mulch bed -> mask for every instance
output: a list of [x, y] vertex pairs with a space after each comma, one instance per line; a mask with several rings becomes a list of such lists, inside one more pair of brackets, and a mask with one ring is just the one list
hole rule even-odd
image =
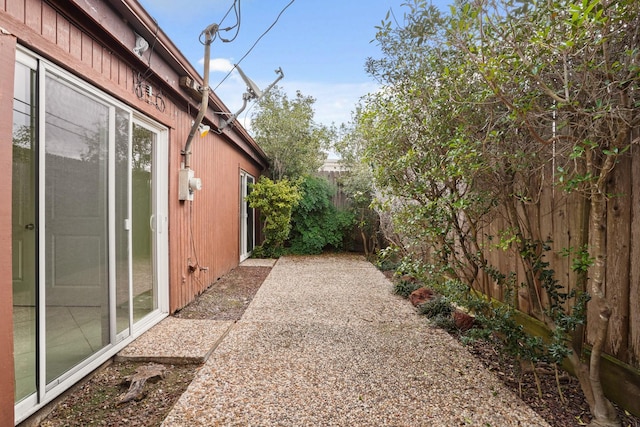
[[[559, 371], [561, 395], [558, 390], [558, 385], [553, 367], [539, 365], [536, 370], [542, 396], [540, 396], [535, 377], [531, 369], [523, 369], [518, 361], [500, 353], [496, 349], [498, 344], [481, 341], [477, 341], [467, 346], [468, 350], [490, 370], [496, 374], [498, 378], [553, 427], [583, 426], [588, 424], [592, 418], [586, 401], [576, 378], [565, 373]], [[623, 427], [640, 427], [640, 418], [633, 416], [618, 407], [618, 413]]]
[[[129, 386], [124, 377], [132, 375], [141, 366], [150, 364], [138, 362], [114, 362], [97, 371], [86, 380], [69, 390], [50, 413], [39, 425], [43, 427], [126, 426], [144, 427], [159, 426], [192, 381], [200, 365], [165, 365], [166, 369], [163, 379], [154, 378], [147, 381], [144, 386], [144, 398], [120, 404], [121, 398], [126, 394]], [[270, 271], [270, 267], [240, 267], [235, 269], [214, 283], [192, 303], [174, 315], [179, 318], [222, 320], [239, 320]]]
[[40, 425], [42, 427], [62, 427], [107, 426], [159, 426], [193, 379], [197, 370], [196, 365], [167, 365], [163, 380], [149, 380], [145, 385], [145, 396], [141, 399], [119, 404], [120, 398], [126, 394], [129, 384], [124, 381], [125, 377], [134, 373], [143, 363], [122, 362], [112, 364], [96, 372], [85, 382], [72, 388], [63, 399]]

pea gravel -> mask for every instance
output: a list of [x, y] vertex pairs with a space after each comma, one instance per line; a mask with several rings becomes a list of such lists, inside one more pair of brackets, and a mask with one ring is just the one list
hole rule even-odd
[[392, 294], [392, 285], [374, 266], [361, 257], [350, 255], [309, 257], [284, 257], [277, 262], [240, 321], [233, 325], [164, 421], [163, 426], [538, 426], [549, 425], [504, 386], [456, 341], [446, 333], [429, 325], [406, 300]]

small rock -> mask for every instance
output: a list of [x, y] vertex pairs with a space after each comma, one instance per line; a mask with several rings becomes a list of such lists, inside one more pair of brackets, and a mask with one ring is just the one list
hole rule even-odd
[[409, 297], [410, 302], [416, 307], [430, 300], [434, 297], [435, 293], [430, 289], [423, 287], [412, 292]]
[[468, 314], [458, 310], [456, 310], [453, 315], [454, 320], [456, 328], [463, 332], [468, 330], [472, 328], [474, 324], [475, 320], [473, 317]]

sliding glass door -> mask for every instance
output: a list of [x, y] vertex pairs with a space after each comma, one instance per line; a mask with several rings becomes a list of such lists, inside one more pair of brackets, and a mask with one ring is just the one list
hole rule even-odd
[[108, 233], [109, 229], [108, 190], [110, 111], [112, 107], [48, 73], [45, 80], [44, 179], [44, 257], [45, 273], [43, 281], [46, 323], [46, 382], [49, 383], [110, 343], [109, 326], [109, 248]]
[[154, 245], [155, 235], [154, 230], [156, 219], [154, 215], [154, 195], [151, 190], [155, 171], [152, 160], [154, 156], [154, 148], [157, 144], [157, 133], [138, 122], [134, 122], [133, 127], [132, 151], [133, 155], [132, 168], [132, 268], [133, 278], [132, 282], [133, 310], [134, 321], [139, 320], [154, 310], [158, 307], [157, 291], [154, 278]]
[[45, 62], [19, 52], [16, 63], [13, 128], [13, 280], [16, 389], [15, 400], [28, 408], [36, 407], [58, 393], [81, 374], [88, 371], [115, 353], [117, 346], [158, 320], [168, 311], [166, 259], [167, 249], [166, 217], [167, 161], [166, 130], [98, 91]]

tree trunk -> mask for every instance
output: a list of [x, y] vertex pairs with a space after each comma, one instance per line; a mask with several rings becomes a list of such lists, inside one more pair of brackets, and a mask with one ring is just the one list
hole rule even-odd
[[592, 254], [594, 258], [594, 264], [591, 271], [591, 295], [596, 305], [599, 314], [598, 319], [596, 339], [593, 346], [590, 358], [589, 379], [594, 401], [591, 411], [595, 418], [592, 422], [591, 426], [621, 426], [615, 409], [611, 403], [605, 396], [602, 388], [600, 370], [603, 348], [606, 341], [608, 325], [611, 314], [611, 309], [604, 293], [604, 284], [606, 268], [606, 201], [604, 189], [596, 185], [591, 194], [591, 219], [590, 230], [592, 237]]
[[589, 366], [581, 360], [580, 356], [576, 352], [574, 348], [573, 351], [569, 354], [568, 359], [572, 366], [575, 374], [579, 382], [588, 404], [592, 413], [595, 406], [595, 400], [590, 381]]

